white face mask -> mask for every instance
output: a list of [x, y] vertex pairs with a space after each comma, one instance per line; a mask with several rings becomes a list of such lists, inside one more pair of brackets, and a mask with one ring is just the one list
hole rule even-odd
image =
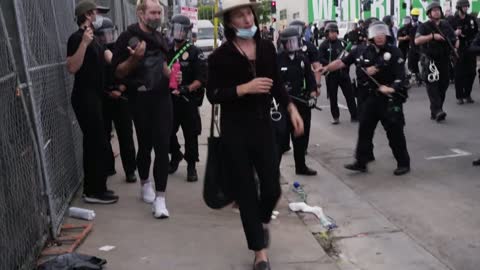
[[236, 31], [236, 36], [242, 39], [252, 39], [255, 35], [258, 29], [256, 25], [254, 25], [250, 28], [244, 29], [240, 28], [236, 28], [237, 32]]

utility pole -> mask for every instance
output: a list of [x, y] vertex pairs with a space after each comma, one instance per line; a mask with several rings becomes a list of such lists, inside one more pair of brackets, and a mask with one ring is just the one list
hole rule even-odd
[[[218, 17], [214, 17], [214, 48], [215, 50], [218, 46], [217, 39], [218, 41], [218, 28], [219, 22]], [[215, 0], [214, 11], [215, 15], [218, 11], [219, 7], [219, 0]]]

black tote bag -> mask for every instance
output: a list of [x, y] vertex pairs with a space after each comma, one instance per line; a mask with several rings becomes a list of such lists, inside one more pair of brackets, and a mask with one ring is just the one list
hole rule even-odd
[[[232, 197], [229, 191], [228, 178], [228, 169], [225, 163], [225, 159], [223, 158], [221, 136], [216, 117], [218, 114], [216, 110], [216, 106], [212, 104], [212, 110], [210, 131], [210, 135], [208, 139], [208, 146], [207, 161], [204, 180], [203, 194], [203, 198], [208, 207], [215, 209], [220, 209], [232, 203], [233, 201]], [[219, 136], [215, 138], [214, 130], [216, 126]]]

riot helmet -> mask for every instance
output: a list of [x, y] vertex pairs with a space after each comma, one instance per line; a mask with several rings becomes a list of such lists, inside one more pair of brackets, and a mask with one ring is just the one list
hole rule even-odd
[[297, 31], [299, 33], [300, 37], [304, 37], [303, 36], [306, 26], [305, 22], [304, 22], [300, 20], [293, 20], [289, 25], [289, 27], [294, 27]]
[[426, 12], [427, 15], [430, 15], [431, 11], [435, 8], [439, 8], [442, 14], [443, 17], [443, 12], [440, 2], [436, 1], [433, 1], [431, 2], [427, 5]]
[[387, 25], [383, 22], [378, 21], [371, 24], [368, 29], [368, 39], [371, 40], [378, 36], [385, 35], [387, 38], [391, 36], [390, 31], [390, 30]]
[[115, 43], [117, 36], [117, 30], [111, 19], [107, 17], [99, 15], [98, 14], [94, 23], [93, 22], [94, 32], [95, 36], [99, 39], [100, 43], [104, 45], [107, 45]]
[[300, 36], [298, 32], [298, 28], [297, 27], [289, 26], [281, 32], [280, 36], [280, 40], [282, 43], [284, 50], [288, 52], [289, 53], [293, 53], [301, 49], [300, 40]]
[[176, 15], [172, 18], [171, 23], [171, 37], [177, 42], [182, 42], [188, 39], [192, 28], [192, 25], [189, 18], [187, 16], [183, 15]]

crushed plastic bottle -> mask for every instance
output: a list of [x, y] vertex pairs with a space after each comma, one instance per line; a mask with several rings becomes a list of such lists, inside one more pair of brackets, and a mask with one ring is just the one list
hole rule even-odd
[[293, 189], [292, 187], [293, 192], [297, 193], [302, 202], [306, 202], [307, 198], [307, 193], [304, 191], [303, 186], [299, 182], [295, 181], [293, 184]]

